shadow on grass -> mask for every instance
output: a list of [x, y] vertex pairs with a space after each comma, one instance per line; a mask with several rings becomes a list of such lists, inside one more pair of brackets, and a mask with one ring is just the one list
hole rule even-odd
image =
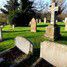
[[45, 32], [45, 30], [37, 30], [37, 32]]
[[14, 38], [4, 38], [3, 41], [12, 40], [14, 40]]
[[33, 51], [33, 55], [32, 55], [27, 59], [20, 63], [17, 67], [30, 67], [39, 57], [40, 53], [40, 49], [38, 48], [39, 49], [34, 48]]
[[[20, 63], [17, 67], [23, 67], [21, 66], [26, 67], [33, 67], [30, 65], [34, 65], [32, 64], [37, 61], [40, 57], [40, 48], [34, 48], [33, 51], [33, 55], [32, 55], [27, 59]], [[41, 60], [37, 63], [35, 67], [53, 67], [53, 65], [52, 65], [45, 60], [43, 59]]]
[[60, 41], [67, 41], [67, 36], [61, 36]]
[[47, 25], [37, 25], [37, 27], [45, 27], [49, 25]]
[[22, 32], [25, 31], [23, 32], [27, 31], [31, 31], [29, 30], [23, 30], [21, 31], [3, 31], [3, 33], [11, 33], [18, 32]]
[[57, 26], [64, 27], [65, 27], [65, 25], [59, 25]]

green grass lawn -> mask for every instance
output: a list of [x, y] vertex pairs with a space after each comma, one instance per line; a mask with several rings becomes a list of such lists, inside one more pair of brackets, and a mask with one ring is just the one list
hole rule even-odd
[[[40, 43], [46, 40], [49, 40], [43, 36], [45, 32], [45, 27], [50, 24], [48, 23], [49, 24], [40, 23], [38, 24], [37, 25], [37, 32], [35, 33], [30, 32], [30, 27], [15, 27], [15, 30], [13, 31], [10, 30], [10, 26], [8, 25], [3, 28], [3, 42], [0, 42], [0, 52], [5, 50], [8, 49], [13, 48], [15, 45], [14, 40], [16, 36], [22, 36], [26, 38], [31, 41], [34, 45], [34, 48], [40, 48]], [[64, 44], [67, 44], [67, 31], [64, 30], [64, 23], [59, 22], [58, 25], [59, 25], [61, 29], [61, 33], [62, 37], [59, 41], [56, 41], [56, 42]]]

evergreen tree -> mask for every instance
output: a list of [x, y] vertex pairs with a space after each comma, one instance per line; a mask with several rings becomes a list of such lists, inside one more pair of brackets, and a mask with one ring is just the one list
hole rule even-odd
[[26, 13], [31, 12], [32, 8], [32, 6], [33, 2], [31, 2], [28, 0], [21, 0], [21, 9], [22, 13]]
[[[20, 13], [18, 14], [17, 15], [16, 19], [18, 20], [15, 20], [16, 24], [16, 26], [28, 26], [28, 25], [34, 14], [34, 11], [32, 9], [33, 7], [32, 6], [33, 2], [31, 2], [28, 0], [20, 0]], [[18, 22], [19, 22], [19, 23], [18, 24]]]
[[4, 6], [6, 9], [7, 10], [1, 9], [2, 12], [8, 15], [9, 22], [12, 24], [12, 20], [17, 12], [18, 12], [18, 7], [19, 5], [18, 0], [11, 0], [7, 1], [7, 4]]

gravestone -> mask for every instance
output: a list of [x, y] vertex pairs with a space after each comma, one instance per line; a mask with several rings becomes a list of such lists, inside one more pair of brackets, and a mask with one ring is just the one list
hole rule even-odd
[[37, 28], [36, 26], [37, 24], [35, 18], [32, 18], [31, 23], [31, 32], [36, 32]]
[[56, 23], [56, 12], [58, 11], [58, 7], [54, 6], [57, 4], [53, 2], [52, 3], [50, 8], [51, 14], [51, 22], [49, 26], [47, 27], [46, 28], [46, 32], [44, 36], [48, 38], [48, 39], [52, 41], [57, 40], [60, 38], [60, 29]]
[[65, 22], [65, 20], [62, 21]]
[[14, 32], [15, 25], [12, 25], [12, 28]]
[[15, 27], [15, 25], [12, 25], [13, 30]]
[[41, 19], [39, 19], [39, 23], [41, 23]]
[[19, 36], [15, 38], [15, 44], [20, 50], [26, 54], [29, 54], [29, 52], [32, 53], [33, 51], [33, 46], [30, 41], [29, 41], [26, 39], [22, 37]]
[[58, 22], [58, 20], [55, 21]]
[[65, 31], [67, 31], [67, 18], [65, 18]]
[[53, 65], [57, 67], [67, 67], [67, 46], [63, 44], [54, 43], [54, 42], [45, 41], [41, 43], [40, 54], [41, 59], [42, 58]]
[[46, 23], [46, 18], [44, 16], [44, 23]]
[[3, 39], [2, 32], [2, 26], [0, 26], [0, 43]]
[[[33, 52], [33, 44], [25, 38], [23, 37], [17, 36], [15, 39], [15, 47], [12, 48], [4, 51], [2, 52], [0, 52], [0, 67], [11, 67], [15, 67], [22, 62], [25, 62], [23, 61], [29, 59]], [[6, 65], [7, 65], [8, 66], [6, 66]]]
[[36, 19], [37, 24], [38, 23], [38, 19]]

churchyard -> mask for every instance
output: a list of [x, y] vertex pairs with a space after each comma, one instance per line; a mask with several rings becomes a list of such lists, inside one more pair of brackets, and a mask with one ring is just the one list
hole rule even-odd
[[[45, 17], [43, 18], [44, 21], [43, 22], [41, 21], [42, 19], [39, 18], [37, 19], [37, 18], [35, 18], [35, 16], [32, 16], [29, 23], [27, 23], [28, 22], [29, 18], [28, 18], [28, 15], [27, 18], [25, 17], [24, 13], [22, 17], [25, 19], [23, 23], [24, 23], [24, 25], [30, 24], [28, 26], [23, 26], [21, 27], [19, 26], [17, 27], [17, 26], [15, 27], [15, 24], [14, 23], [10, 25], [8, 24], [4, 26], [4, 25], [0, 25], [0, 66], [3, 67], [3, 66], [7, 66], [7, 67], [16, 67], [16, 66], [22, 67], [23, 66], [23, 67], [41, 67], [42, 66], [42, 67], [67, 67], [67, 58], [66, 57], [67, 57], [67, 18], [66, 17], [64, 22], [60, 22], [58, 21], [58, 16], [57, 17], [58, 13], [61, 11], [59, 10], [61, 8], [57, 4], [59, 4], [55, 2], [55, 0], [52, 0], [52, 2], [49, 8], [49, 10], [51, 15], [50, 15], [51, 17], [50, 17], [50, 22], [49, 23], [47, 22], [47, 18]], [[17, 24], [22, 25], [20, 23]], [[15, 18], [13, 20], [15, 20]], [[26, 22], [26, 24], [24, 22]], [[24, 17], [25, 17], [25, 18]], [[26, 19], [25, 18], [26, 18]], [[17, 20], [17, 19], [16, 19]], [[28, 19], [28, 20], [27, 19]]]
[[[31, 32], [31, 27], [15, 27], [14, 31], [9, 28], [11, 28], [10, 25], [8, 25], [1, 29], [4, 30], [2, 32], [3, 36], [3, 40], [4, 41], [0, 42], [0, 52], [5, 51], [5, 50], [13, 48], [15, 45], [15, 38], [18, 36], [22, 36], [31, 41], [34, 45], [33, 47], [35, 48], [33, 49], [37, 49], [37, 51], [35, 50], [34, 57], [38, 57], [39, 55], [39, 51], [38, 50], [40, 50], [40, 43], [44, 41], [48, 41], [49, 39], [45, 37], [44, 38], [44, 34], [46, 30], [46, 28], [49, 24], [50, 23], [45, 23], [45, 25], [42, 21], [42, 23], [38, 23], [37, 26], [37, 32]], [[54, 41], [61, 44], [67, 45], [67, 31], [63, 30], [65, 29], [65, 25], [64, 22], [59, 22], [57, 23], [60, 27], [60, 31], [62, 36], [60, 39], [61, 40]], [[35, 58], [31, 59], [32, 63], [31, 64], [36, 60], [33, 59]], [[33, 61], [32, 62], [32, 60], [33, 60]]]

